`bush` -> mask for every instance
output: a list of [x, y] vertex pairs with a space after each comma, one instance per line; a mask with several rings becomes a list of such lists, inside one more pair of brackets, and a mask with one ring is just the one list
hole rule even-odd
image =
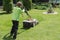
[[36, 5], [31, 8], [35, 9], [44, 10], [48, 8], [49, 7], [44, 6], [40, 6]]
[[3, 0], [3, 10], [7, 12], [7, 13], [11, 13], [12, 11], [12, 0]]
[[37, 6], [37, 9], [44, 10], [48, 8], [45, 6]]
[[32, 6], [32, 0], [22, 0], [23, 4], [27, 10], [30, 10]]
[[38, 8], [37, 7], [37, 5], [33, 3], [32, 5], [32, 9]]
[[33, 9], [37, 9], [44, 10], [48, 8], [50, 6], [47, 4], [33, 4], [32, 7]]

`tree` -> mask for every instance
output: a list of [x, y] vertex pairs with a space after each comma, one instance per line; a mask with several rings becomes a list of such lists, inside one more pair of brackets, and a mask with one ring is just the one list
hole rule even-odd
[[19, 1], [23, 1], [21, 0], [13, 0], [13, 1], [15, 4]]
[[32, 0], [22, 0], [23, 4], [27, 10], [30, 10], [32, 6]]
[[3, 10], [7, 12], [7, 13], [11, 13], [12, 11], [12, 2], [14, 1], [10, 0], [3, 0]]

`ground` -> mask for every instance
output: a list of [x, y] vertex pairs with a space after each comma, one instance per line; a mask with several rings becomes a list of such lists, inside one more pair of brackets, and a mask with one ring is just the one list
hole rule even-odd
[[[22, 21], [25, 19], [27, 19], [27, 16], [25, 14], [24, 17], [20, 16], [20, 19], [18, 32], [17, 39], [15, 40], [60, 40], [60, 9], [57, 8], [54, 10], [58, 12], [59, 13], [55, 15], [53, 14], [43, 14], [44, 11], [47, 11], [45, 10], [39, 10], [33, 9], [30, 11], [29, 12], [29, 13], [31, 16], [39, 21], [39, 24], [34, 27], [27, 30], [23, 29], [22, 28]], [[12, 23], [11, 22], [11, 14], [0, 14], [0, 40], [12, 40], [12, 38], [8, 38], [10, 30], [11, 30]]]

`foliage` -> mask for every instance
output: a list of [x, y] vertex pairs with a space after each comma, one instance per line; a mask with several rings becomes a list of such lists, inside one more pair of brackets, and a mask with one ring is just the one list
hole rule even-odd
[[12, 0], [3, 0], [3, 10], [7, 12], [8, 13], [12, 12]]
[[32, 8], [37, 9], [44, 10], [48, 8], [50, 6], [47, 4], [34, 4], [33, 3]]
[[32, 6], [32, 0], [22, 0], [23, 4], [27, 10], [30, 10]]

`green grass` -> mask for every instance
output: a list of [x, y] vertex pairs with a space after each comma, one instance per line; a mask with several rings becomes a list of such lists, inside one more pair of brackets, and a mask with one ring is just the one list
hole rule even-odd
[[[50, 14], [46, 14], [46, 15], [42, 13], [46, 10], [39, 10], [33, 9], [30, 11], [29, 12], [29, 13], [31, 16], [39, 21], [39, 24], [34, 27], [27, 30], [21, 29], [22, 27], [22, 21], [25, 19], [27, 19], [27, 16], [25, 14], [24, 17], [20, 16], [20, 20], [19, 24], [20, 22], [19, 26], [17, 38], [16, 40], [60, 40], [60, 9], [56, 8], [55, 11], [59, 12], [58, 13], [57, 15]], [[10, 32], [12, 24], [11, 19], [11, 14], [3, 14], [1, 15], [0, 16], [0, 40], [11, 40], [8, 38], [9, 34], [8, 33]], [[8, 34], [8, 35], [7, 36], [7, 34]]]

